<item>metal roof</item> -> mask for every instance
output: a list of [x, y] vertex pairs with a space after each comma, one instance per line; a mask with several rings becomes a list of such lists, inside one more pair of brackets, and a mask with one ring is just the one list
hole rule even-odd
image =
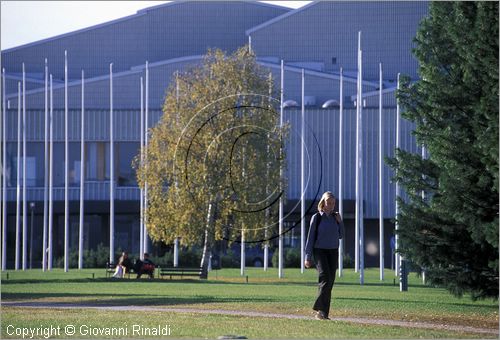
[[263, 28], [271, 25], [288, 17], [296, 14], [300, 12], [317, 4], [320, 1], [313, 1], [313, 2], [284, 14], [283, 14], [272, 19], [268, 21], [256, 26], [245, 31], [246, 35], [250, 35], [250, 34]]
[[[76, 34], [85, 32], [104, 27], [124, 21], [126, 21], [138, 17], [149, 14], [146, 12], [172, 6], [177, 5], [193, 3], [193, 1], [189, 1], [174, 1], [138, 10], [136, 14], [134, 14], [99, 24], [76, 30], [69, 32], [44, 39], [38, 40], [33, 42], [10, 48], [1, 51], [4, 52], [11, 52], [23, 48], [34, 46], [40, 44], [45, 43]], [[256, 1], [244, 0], [242, 1], [233, 1], [236, 2], [242, 2], [270, 8], [286, 10], [291, 10], [286, 7], [279, 6], [263, 3]], [[211, 1], [205, 2], [210, 3]]]
[[[363, 93], [362, 96], [362, 98], [366, 98], [379, 95], [379, 90], [377, 89], [378, 90]], [[382, 94], [385, 94], [395, 92], [397, 89], [397, 87], [392, 87], [390, 88], [382, 89]], [[352, 95], [350, 99], [354, 100], [356, 99], [356, 95]]]
[[[302, 72], [302, 69], [304, 69], [305, 74], [331, 79], [340, 80], [340, 75], [336, 73], [328, 73], [310, 69], [308, 69], [296, 66], [285, 65], [284, 66], [284, 70], [300, 73]], [[272, 68], [281, 68], [280, 64], [273, 63], [269, 62], [259, 61], [257, 57], [257, 61], [260, 65]], [[344, 73], [343, 77], [345, 81], [353, 83], [357, 83], [357, 78], [346, 76]], [[378, 82], [375, 82], [363, 80], [363, 84], [369, 86], [378, 87]]]
[[2, 50], [2, 53], [11, 52], [16, 50], [41, 44], [53, 41], [70, 36], [75, 34], [90, 31], [99, 28], [107, 26], [120, 22], [125, 21], [141, 16], [146, 15], [146, 13], [136, 14], [138, 13], [103, 23], [95, 25], [69, 32], [58, 35], [44, 39], [14, 47], [8, 49]]
[[[155, 10], [161, 8], [168, 7], [174, 5], [185, 3], [191, 3], [195, 1], [185, 0], [181, 0], [179, 1], [171, 1], [161, 4], [153, 6], [148, 7], [140, 10], [139, 9], [137, 13], [144, 13], [151, 10]], [[233, 1], [233, 2], [246, 3], [253, 4], [261, 6], [275, 9], [290, 10], [290, 8], [276, 5], [272, 4], [264, 3], [259, 1], [249, 0], [240, 0], [236, 1]], [[223, 1], [226, 2], [231, 2], [231, 1]], [[213, 0], [212, 1], [208, 1], [209, 2], [214, 2]], [[203, 2], [207, 2], [207, 1], [203, 1]]]
[[[195, 55], [191, 56], [188, 56], [160, 61], [152, 63], [149, 63], [149, 68], [159, 67], [159, 66], [203, 59], [203, 55]], [[305, 74], [330, 79], [340, 80], [340, 75], [333, 73], [328, 73], [304, 68]], [[130, 70], [114, 73], [112, 77], [117, 78], [139, 73], [143, 71], [145, 67], [145, 63], [143, 64], [134, 66], [130, 68]], [[280, 70], [281, 65], [275, 63], [260, 61], [257, 58], [257, 63], [262, 66]], [[107, 74], [85, 79], [86, 84], [107, 79], [109, 79], [109, 74]], [[301, 74], [303, 68], [295, 66], [285, 65], [284, 64], [284, 70]], [[81, 85], [81, 79], [69, 81], [68, 83], [68, 87]], [[344, 75], [343, 77], [346, 82], [354, 83], [358, 82], [356, 78]], [[363, 84], [367, 86], [378, 87], [378, 83], [364, 80]], [[26, 92], [26, 94], [33, 94], [44, 91], [43, 87], [35, 89]], [[378, 90], [364, 93], [363, 97], [365, 97], [378, 94]], [[8, 99], [18, 96], [14, 93], [6, 96], [7, 100]], [[55, 89], [62, 87], [65, 83], [61, 82], [60, 84], [53, 87]], [[384, 89], [385, 92], [391, 92], [391, 89]]]

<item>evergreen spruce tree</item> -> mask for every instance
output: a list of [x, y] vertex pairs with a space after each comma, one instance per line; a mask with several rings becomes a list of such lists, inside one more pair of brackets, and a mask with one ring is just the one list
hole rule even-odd
[[427, 159], [397, 149], [396, 158], [387, 161], [395, 171], [395, 180], [400, 181], [410, 198], [405, 202], [399, 198], [401, 209], [397, 217], [400, 228], [400, 252], [426, 272], [426, 278], [430, 283], [445, 287], [457, 296], [470, 292], [473, 299], [488, 297], [498, 297], [499, 283], [498, 260], [499, 223], [498, 218], [499, 209], [498, 178], [499, 147], [498, 44], [498, 2], [434, 2], [430, 4], [429, 15], [422, 22], [415, 39], [416, 45], [414, 53], [419, 62], [420, 81], [412, 83], [406, 77], [397, 96], [404, 109], [403, 116], [416, 124], [415, 134], [418, 143], [424, 145], [428, 151]]

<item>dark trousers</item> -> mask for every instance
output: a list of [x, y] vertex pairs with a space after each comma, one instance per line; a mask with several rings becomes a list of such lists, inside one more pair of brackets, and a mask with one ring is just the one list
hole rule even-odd
[[318, 283], [318, 295], [313, 307], [314, 310], [319, 311], [323, 311], [328, 318], [330, 308], [332, 288], [335, 280], [336, 270], [338, 266], [338, 249], [320, 249], [314, 248], [313, 251], [315, 261], [319, 276]]
[[154, 275], [152, 271], [145, 271], [141, 270], [137, 273], [137, 277], [136, 278], [138, 279], [144, 274], [148, 275], [152, 280], [154, 277]]

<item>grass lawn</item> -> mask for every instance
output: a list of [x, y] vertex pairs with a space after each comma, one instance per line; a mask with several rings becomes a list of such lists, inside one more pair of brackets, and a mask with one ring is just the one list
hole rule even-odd
[[[70, 270], [69, 274], [59, 270], [43, 273], [39, 270], [2, 272], [2, 301], [61, 302], [100, 305], [127, 306], [131, 305], [144, 306], [252, 311], [311, 316], [311, 308], [317, 290], [315, 270], [308, 270], [302, 275], [298, 269], [285, 269], [285, 279], [277, 279], [277, 269], [267, 271], [251, 268], [246, 271], [248, 278], [240, 276], [239, 269], [226, 269], [210, 273], [208, 280], [130, 279], [113, 280], [104, 278], [104, 269]], [[301, 320], [164, 312], [155, 312], [87, 310], [36, 309], [2, 306], [1, 338], [14, 337], [5, 332], [8, 325], [16, 327], [64, 326], [68, 324], [90, 326], [101, 329], [105, 327], [123, 327], [129, 330], [128, 334], [116, 337], [144, 338], [148, 335], [132, 334], [132, 324], [141, 324], [147, 327], [168, 325], [171, 332], [170, 337], [216, 338], [225, 334], [238, 334], [253, 338], [489, 338], [497, 338], [493, 335], [464, 333], [400, 327], [370, 326], [344, 322], [319, 322], [315, 320]], [[491, 300], [473, 301], [467, 296], [460, 299], [454, 297], [444, 290], [423, 285], [421, 279], [412, 274], [409, 279], [409, 292], [399, 292], [399, 286], [393, 284], [394, 272], [386, 271], [383, 283], [378, 278], [378, 269], [367, 269], [365, 273], [365, 285], [359, 286], [359, 275], [351, 270], [344, 270], [344, 276], [336, 280], [333, 292], [331, 317], [367, 317], [398, 320], [430, 322], [498, 329], [498, 301]], [[114, 336], [79, 334], [80, 338], [109, 338]]]

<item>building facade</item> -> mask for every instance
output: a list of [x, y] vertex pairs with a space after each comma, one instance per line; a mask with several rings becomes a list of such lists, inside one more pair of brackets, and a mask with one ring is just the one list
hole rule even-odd
[[[338, 197], [339, 147], [339, 107], [321, 108], [329, 100], [340, 102], [340, 69], [343, 69], [344, 191], [343, 196], [346, 203], [345, 217], [348, 230], [346, 250], [353, 257], [354, 239], [352, 202], [355, 197], [354, 181], [356, 114], [355, 106], [358, 32], [362, 31], [364, 108], [363, 113], [364, 208], [367, 266], [378, 264], [378, 109], [379, 62], [383, 69], [383, 156], [393, 157], [396, 137], [396, 110], [395, 91], [398, 72], [418, 79], [418, 66], [410, 51], [419, 22], [427, 13], [428, 2], [370, 2], [318, 1], [295, 10], [251, 1], [208, 2], [179, 1], [144, 9], [134, 15], [103, 24], [2, 51], [2, 67], [5, 71], [6, 170], [2, 177], [6, 183], [7, 264], [13, 268], [16, 233], [17, 163], [19, 107], [18, 87], [22, 79], [22, 63], [26, 73], [26, 175], [28, 216], [34, 228], [28, 233], [32, 238], [33, 266], [40, 268], [44, 201], [45, 163], [45, 58], [49, 72], [53, 77], [53, 106], [54, 258], [62, 257], [64, 245], [64, 53], [68, 54], [68, 85], [70, 249], [76, 251], [78, 247], [81, 116], [81, 76], [85, 71], [85, 204], [84, 245], [86, 249], [109, 244], [110, 128], [109, 64], [113, 63], [113, 82], [115, 191], [115, 247], [139, 253], [139, 192], [132, 163], [139, 151], [141, 98], [140, 85], [145, 78], [146, 60], [149, 74], [149, 127], [153, 127], [160, 118], [166, 89], [175, 78], [176, 73], [198, 64], [208, 48], [219, 48], [229, 53], [248, 43], [259, 63], [271, 72], [278, 86], [280, 79], [280, 61], [284, 59], [284, 98], [301, 104], [301, 71], [305, 70], [306, 117], [307, 131], [304, 142], [310, 152], [309, 183], [304, 197], [310, 202], [317, 199], [316, 193], [330, 190]], [[287, 196], [290, 203], [300, 199], [300, 107], [285, 109], [285, 121], [290, 122], [291, 132], [286, 146], [288, 183]], [[384, 166], [383, 181], [386, 246], [388, 250], [395, 214], [395, 190], [391, 171]], [[401, 148], [421, 153], [411, 133], [413, 125], [403, 120], [401, 127]], [[294, 226], [300, 218], [293, 204], [287, 204], [286, 226]], [[386, 266], [390, 265], [390, 252], [386, 251]]]

